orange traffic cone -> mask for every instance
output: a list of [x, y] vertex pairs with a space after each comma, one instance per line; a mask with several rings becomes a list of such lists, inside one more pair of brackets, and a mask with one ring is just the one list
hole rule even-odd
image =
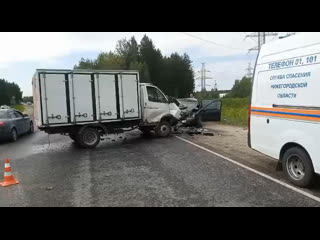
[[11, 167], [9, 161], [9, 160], [7, 157], [5, 160], [4, 177], [4, 181], [2, 182], [0, 182], [0, 185], [4, 187], [19, 183], [13, 176], [11, 172]]

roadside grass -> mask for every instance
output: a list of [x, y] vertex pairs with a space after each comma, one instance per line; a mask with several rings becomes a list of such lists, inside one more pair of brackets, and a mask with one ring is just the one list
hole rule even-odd
[[243, 127], [247, 127], [248, 121], [248, 114], [249, 102], [250, 102], [249, 98], [223, 98], [222, 101], [222, 108], [221, 123], [232, 125], [240, 126]]
[[23, 113], [25, 110], [25, 106], [21, 104], [17, 105], [10, 106], [12, 107], [11, 108], [15, 109]]

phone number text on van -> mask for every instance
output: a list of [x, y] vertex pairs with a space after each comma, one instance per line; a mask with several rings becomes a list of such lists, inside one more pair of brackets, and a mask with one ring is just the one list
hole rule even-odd
[[313, 64], [317, 62], [317, 55], [309, 55], [311, 56], [306, 56], [293, 59], [283, 60], [275, 62], [269, 63], [269, 70], [274, 69], [287, 68], [300, 65]]

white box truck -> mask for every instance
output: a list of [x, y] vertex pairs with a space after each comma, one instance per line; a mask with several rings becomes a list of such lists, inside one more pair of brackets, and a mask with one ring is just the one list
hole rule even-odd
[[49, 69], [38, 69], [32, 79], [34, 104], [34, 121], [39, 129], [44, 131], [49, 134], [54, 134], [58, 133], [68, 135], [81, 146], [87, 148], [94, 148], [106, 134], [122, 133], [125, 131], [137, 128], [144, 132], [155, 131], [156, 134], [162, 137], [168, 136], [171, 131], [171, 127], [177, 123], [180, 116], [180, 109], [173, 103], [169, 103], [167, 98], [160, 89], [151, 84], [143, 83], [139, 83], [139, 71], [117, 71], [71, 70]]
[[279, 159], [284, 172], [292, 183], [301, 187], [306, 187], [313, 183], [315, 175], [320, 173], [320, 149], [319, 145], [320, 135], [320, 97], [319, 93], [320, 87], [320, 33], [298, 33], [298, 34], [263, 45], [257, 58], [254, 74], [249, 120], [248, 142], [250, 147], [258, 151], [274, 158]]

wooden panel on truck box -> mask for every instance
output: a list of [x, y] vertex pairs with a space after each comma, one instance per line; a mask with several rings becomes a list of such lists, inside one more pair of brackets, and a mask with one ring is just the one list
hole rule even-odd
[[95, 87], [96, 91], [95, 92], [96, 102], [97, 116], [97, 120], [102, 120], [100, 121], [106, 120], [117, 119], [117, 113], [116, 86], [115, 79], [116, 75], [114, 74], [110, 74], [101, 73], [93, 75], [95, 76]]
[[[66, 96], [65, 73], [41, 73], [40, 76], [41, 90], [42, 110], [43, 124], [57, 124], [68, 123], [67, 102]], [[48, 120], [47, 118], [48, 115]]]
[[71, 85], [70, 94], [72, 114], [72, 122], [86, 122], [93, 121], [94, 119], [93, 101], [92, 90], [92, 74], [83, 73], [74, 73], [70, 85]]
[[127, 74], [123, 73], [125, 74], [119, 74], [120, 84], [120, 100], [121, 118], [137, 118], [140, 116], [139, 112], [139, 108], [138, 87], [138, 78], [137, 74]]

